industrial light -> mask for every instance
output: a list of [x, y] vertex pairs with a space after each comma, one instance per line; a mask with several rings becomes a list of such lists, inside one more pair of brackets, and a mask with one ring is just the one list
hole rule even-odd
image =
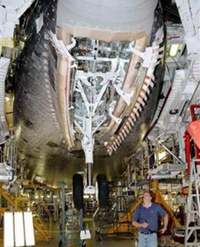
[[72, 191], [68, 192], [67, 191], [66, 195], [72, 195]]
[[24, 246], [24, 233], [23, 220], [23, 216], [22, 212], [15, 212], [14, 215], [14, 219], [15, 235], [15, 246], [17, 247]]
[[178, 51], [179, 45], [180, 44], [172, 44], [170, 48], [170, 50], [169, 54], [171, 57], [175, 57]]
[[32, 212], [24, 212], [24, 218], [25, 234], [25, 238], [26, 246], [34, 246], [35, 244], [34, 230], [33, 225], [33, 219]]
[[15, 247], [30, 246], [34, 246], [35, 244], [34, 230], [33, 223], [33, 217], [32, 212], [5, 212], [4, 215], [4, 247]]
[[4, 247], [13, 247], [14, 245], [14, 236], [13, 219], [13, 213], [11, 212], [5, 212], [4, 215]]
[[11, 99], [7, 96], [6, 95], [5, 100], [7, 102], [11, 100]]

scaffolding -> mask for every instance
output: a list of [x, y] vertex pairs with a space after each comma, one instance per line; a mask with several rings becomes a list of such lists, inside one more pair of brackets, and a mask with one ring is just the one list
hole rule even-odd
[[[50, 241], [51, 237], [51, 234], [45, 223], [41, 217], [36, 212], [32, 207], [32, 211], [34, 216], [33, 220], [34, 224], [35, 231], [36, 229], [41, 235], [43, 240], [44, 239], [46, 241]], [[20, 212], [22, 211], [23, 213], [24, 209], [22, 208], [17, 204], [19, 204], [17, 199], [13, 199], [8, 193], [4, 192], [3, 187], [2, 189], [2, 185], [0, 182], [0, 197], [6, 198], [5, 199], [9, 205], [13, 207], [13, 210], [16, 210]], [[0, 212], [4, 212], [8, 210], [8, 208], [6, 207], [1, 207], [0, 210]]]
[[188, 197], [188, 204], [186, 218], [185, 236], [184, 247], [188, 247], [190, 246], [194, 247], [196, 246], [200, 246], [200, 236], [200, 195], [199, 197], [200, 189], [200, 165], [198, 165], [200, 159], [197, 160], [193, 159], [191, 163], [190, 172], [189, 190]]
[[76, 246], [80, 247], [84, 246], [85, 242], [86, 241], [81, 240], [80, 237], [80, 231], [83, 230], [83, 209], [81, 209], [77, 212], [75, 213], [72, 208], [72, 210], [71, 213], [66, 213], [66, 202], [65, 185], [67, 185], [63, 182], [61, 182], [62, 194], [62, 210], [60, 226], [60, 232], [59, 243], [59, 247], [67, 247]]

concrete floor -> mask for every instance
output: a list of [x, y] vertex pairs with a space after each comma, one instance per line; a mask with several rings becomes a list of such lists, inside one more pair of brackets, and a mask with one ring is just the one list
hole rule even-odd
[[[135, 240], [127, 239], [123, 239], [118, 237], [116, 238], [113, 237], [109, 238], [105, 238], [102, 243], [99, 243], [95, 241], [94, 236], [92, 236], [92, 239], [86, 241], [86, 247], [136, 247], [135, 242]], [[58, 239], [54, 239], [49, 242], [49, 243], [43, 242], [39, 242], [34, 246], [37, 247], [58, 247]], [[183, 247], [183, 245], [169, 241], [164, 241], [157, 246], [159, 247]], [[80, 247], [80, 245], [74, 244], [69, 244], [65, 246], [68, 247]]]
[[[114, 239], [107, 239], [102, 242], [102, 245], [101, 243], [97, 243], [94, 239], [90, 240], [87, 240], [87, 247], [123, 247], [135, 247], [134, 240], [130, 240]], [[35, 245], [35, 247], [58, 247], [58, 241], [53, 240], [48, 243], [44, 242], [40, 242]], [[69, 244], [71, 245], [67, 245], [66, 247], [80, 247], [79, 245], [73, 244]]]
[[[86, 226], [86, 229], [90, 229], [92, 238], [90, 240], [86, 240], [86, 247], [131, 247], [135, 247], [135, 241], [130, 238], [131, 237], [124, 239], [120, 238], [108, 237], [104, 237], [102, 243], [97, 242], [95, 239], [95, 225], [92, 219], [91, 218], [89, 219], [85, 219], [84, 222]], [[58, 247], [59, 245], [59, 233], [58, 228], [59, 230], [59, 225], [54, 225], [54, 229], [52, 232], [52, 240], [49, 242], [38, 242], [37, 240], [35, 247]], [[74, 244], [70, 243], [65, 246], [67, 247], [80, 247], [80, 245], [73, 243]], [[77, 236], [78, 238], [78, 234], [77, 232]]]
[[[86, 241], [86, 247], [136, 247], [135, 242], [135, 240], [133, 240], [129, 237], [125, 238], [115, 237], [104, 237], [102, 243], [97, 242], [95, 239], [95, 225], [92, 219], [87, 219], [85, 220], [86, 228], [90, 229], [92, 237], [91, 239]], [[54, 225], [54, 229], [52, 232], [52, 238], [51, 242], [37, 241], [35, 247], [59, 247], [59, 225]], [[167, 238], [162, 238], [160, 242], [159, 247], [182, 247], [184, 246], [173, 242], [170, 237], [165, 237]], [[74, 243], [70, 243], [65, 246], [67, 247], [80, 247], [80, 245]]]

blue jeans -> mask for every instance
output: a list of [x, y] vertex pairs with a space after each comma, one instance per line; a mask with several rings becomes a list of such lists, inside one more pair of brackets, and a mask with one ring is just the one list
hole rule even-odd
[[157, 247], [157, 235], [158, 234], [154, 233], [147, 235], [143, 234], [139, 232], [139, 242], [138, 247]]

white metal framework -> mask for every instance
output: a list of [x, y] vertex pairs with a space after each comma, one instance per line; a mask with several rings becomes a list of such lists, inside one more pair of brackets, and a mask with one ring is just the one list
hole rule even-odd
[[[188, 203], [186, 221], [185, 234], [185, 238], [184, 247], [194, 246], [200, 246], [200, 242], [197, 238], [197, 230], [200, 231], [200, 180], [200, 165], [196, 165], [200, 160], [193, 160], [191, 163], [190, 182], [189, 186]], [[194, 238], [194, 242], [190, 242], [190, 241], [191, 236], [192, 237]]]

